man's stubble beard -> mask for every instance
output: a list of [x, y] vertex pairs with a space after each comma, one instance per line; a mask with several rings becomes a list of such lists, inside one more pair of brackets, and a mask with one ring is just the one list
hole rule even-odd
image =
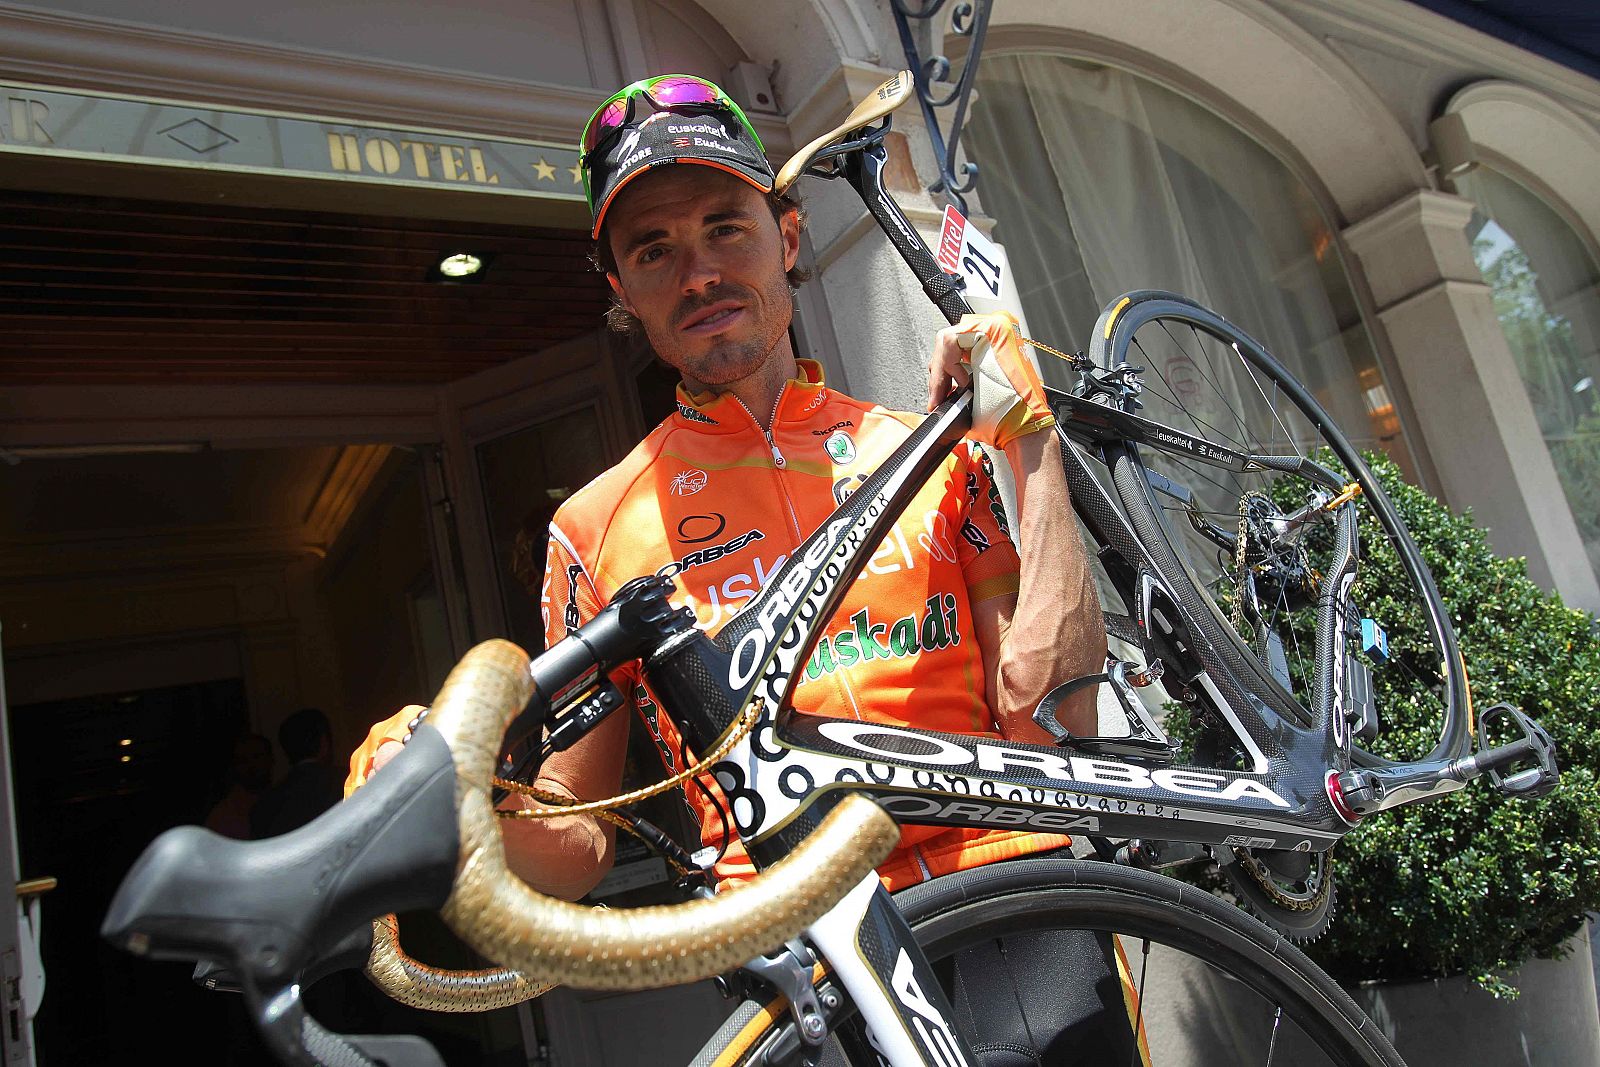
[[[685, 376], [707, 386], [723, 386], [751, 376], [763, 366], [787, 334], [793, 311], [792, 298], [785, 275], [780, 274], [759, 300], [746, 301], [747, 313], [754, 314], [757, 306], [773, 311], [759, 335], [741, 340], [720, 340], [708, 351], [695, 355], [687, 355], [678, 340], [675, 322], [682, 321], [682, 312], [660, 332], [646, 322], [646, 335], [657, 355]], [[723, 299], [726, 294], [712, 293], [699, 306]]]

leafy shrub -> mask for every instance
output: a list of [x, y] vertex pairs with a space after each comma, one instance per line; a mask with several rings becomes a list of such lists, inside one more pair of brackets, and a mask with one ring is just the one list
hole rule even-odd
[[[1568, 608], [1528, 579], [1525, 560], [1495, 556], [1482, 529], [1402, 480], [1398, 467], [1381, 455], [1367, 457], [1421, 549], [1457, 630], [1478, 710], [1506, 701], [1539, 720], [1556, 741], [1562, 774], [1561, 788], [1538, 800], [1500, 797], [1481, 780], [1442, 800], [1390, 811], [1369, 818], [1337, 847], [1334, 860], [1339, 901], [1330, 931], [1307, 949], [1333, 976], [1347, 983], [1375, 979], [1395, 981], [1468, 974], [1492, 992], [1515, 995], [1502, 977], [1534, 956], [1551, 957], [1580, 928], [1585, 913], [1600, 908], [1600, 644], [1593, 616]], [[1376, 527], [1362, 530], [1364, 569], [1357, 596], [1365, 611], [1385, 625], [1394, 655], [1427, 664], [1433, 657], [1418, 609], [1389, 593], [1410, 588]], [[1378, 671], [1381, 728], [1375, 751], [1390, 759], [1413, 759], [1425, 754], [1438, 739], [1437, 705], [1399, 671]]]

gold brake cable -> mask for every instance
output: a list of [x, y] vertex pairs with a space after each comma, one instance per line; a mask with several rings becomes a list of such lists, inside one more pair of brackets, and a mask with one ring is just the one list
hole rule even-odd
[[671, 790], [689, 780], [705, 773], [710, 767], [724, 758], [757, 724], [764, 709], [764, 698], [757, 697], [749, 704], [730, 730], [711, 752], [696, 763], [660, 782], [607, 799], [581, 803], [534, 786], [495, 777], [492, 784], [509, 792], [540, 801], [550, 806], [496, 811], [497, 817], [509, 819], [540, 819], [582, 814], [611, 815], [611, 809], [630, 805]]
[[1019, 330], [1018, 337], [1021, 342], [1041, 351], [1045, 352], [1070, 363], [1076, 363], [1077, 357], [1070, 355], [1039, 341], [1021, 335]]

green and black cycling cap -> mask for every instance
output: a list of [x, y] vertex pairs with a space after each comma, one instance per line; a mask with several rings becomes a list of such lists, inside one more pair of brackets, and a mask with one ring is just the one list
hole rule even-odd
[[593, 113], [582, 134], [580, 161], [586, 197], [593, 217], [592, 237], [598, 240], [606, 215], [618, 192], [629, 182], [657, 166], [677, 163], [705, 165], [735, 175], [764, 193], [770, 192], [776, 179], [758, 135], [738, 104], [716, 85], [696, 76], [673, 74], [636, 81], [611, 96]]

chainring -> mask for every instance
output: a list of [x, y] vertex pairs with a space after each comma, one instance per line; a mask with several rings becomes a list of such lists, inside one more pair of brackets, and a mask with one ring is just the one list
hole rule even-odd
[[1330, 924], [1335, 897], [1330, 852], [1300, 853], [1273, 850], [1253, 851], [1249, 848], [1230, 846], [1235, 861], [1220, 865], [1237, 895], [1253, 914], [1290, 940], [1302, 943], [1315, 940], [1325, 932]]

